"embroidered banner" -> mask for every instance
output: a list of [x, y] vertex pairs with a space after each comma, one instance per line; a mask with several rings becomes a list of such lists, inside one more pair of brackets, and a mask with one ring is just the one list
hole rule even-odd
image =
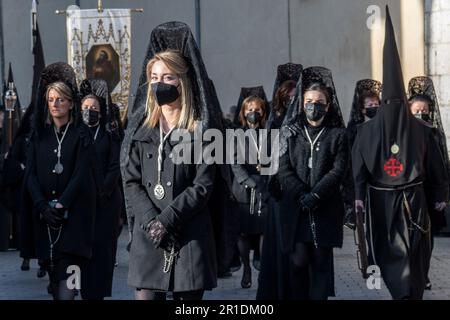
[[87, 10], [67, 10], [68, 63], [73, 67], [77, 75], [77, 80], [79, 84], [84, 78], [101, 78], [107, 81], [109, 90], [111, 94], [113, 102], [117, 104], [120, 108], [125, 108], [128, 104], [128, 100], [131, 76], [131, 13], [130, 9], [106, 9], [100, 14], [97, 9], [91, 9]]

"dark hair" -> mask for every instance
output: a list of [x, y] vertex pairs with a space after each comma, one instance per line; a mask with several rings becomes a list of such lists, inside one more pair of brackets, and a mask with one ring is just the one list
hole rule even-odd
[[304, 94], [309, 91], [318, 91], [322, 92], [325, 96], [327, 101], [327, 104], [332, 102], [330, 97], [331, 97], [329, 89], [323, 83], [319, 82], [313, 82], [306, 87], [303, 93]]
[[415, 102], [423, 102], [427, 103], [430, 107], [433, 105], [433, 101], [432, 100], [428, 95], [422, 94], [418, 94], [409, 98], [408, 102], [411, 104]]
[[95, 96], [97, 95], [91, 94], [90, 94], [86, 95], [86, 96], [82, 98], [81, 103], [82, 104], [88, 99], [95, 99], [99, 104], [100, 105], [101, 103], [99, 97]]
[[275, 94], [273, 106], [273, 110], [276, 112], [284, 112], [288, 103], [290, 98], [289, 96], [289, 92], [296, 88], [296, 82], [292, 80], [288, 80], [284, 82], [283, 82], [277, 90]]
[[381, 101], [380, 96], [376, 93], [372, 91], [363, 91], [360, 96], [358, 102], [359, 106], [358, 106], [361, 110], [364, 109], [364, 100], [368, 98], [373, 98], [377, 99], [381, 104]]

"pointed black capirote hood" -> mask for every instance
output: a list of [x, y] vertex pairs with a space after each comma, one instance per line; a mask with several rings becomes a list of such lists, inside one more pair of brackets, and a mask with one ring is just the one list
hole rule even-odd
[[399, 53], [396, 42], [394, 29], [388, 7], [386, 5], [385, 39], [383, 51], [383, 84], [382, 101], [380, 109], [376, 117], [376, 121], [381, 121], [380, 127], [382, 128], [382, 147], [384, 156], [391, 156], [392, 145], [398, 145], [402, 148], [405, 148], [408, 140], [409, 129], [413, 116], [409, 113]]
[[404, 84], [403, 76], [400, 59], [396, 42], [394, 29], [388, 7], [386, 5], [385, 39], [383, 53], [383, 101], [399, 101], [406, 102], [406, 98]]
[[383, 80], [382, 101], [379, 111], [373, 119], [364, 123], [359, 126], [354, 148], [354, 154], [359, 154], [364, 160], [364, 164], [371, 176], [372, 184], [385, 186], [395, 186], [404, 185], [418, 180], [423, 172], [423, 160], [426, 149], [427, 140], [431, 131], [429, 125], [422, 121], [417, 119], [411, 114], [406, 96], [400, 60], [391, 19], [388, 8], [386, 8], [385, 42], [383, 52]]
[[41, 38], [38, 24], [36, 22], [36, 30], [34, 30], [35, 34], [35, 42], [33, 48], [33, 55], [34, 59], [33, 68], [33, 77], [32, 84], [31, 97], [30, 106], [33, 106], [34, 102], [36, 98], [38, 84], [39, 82], [40, 76], [45, 67], [45, 62], [44, 55]]

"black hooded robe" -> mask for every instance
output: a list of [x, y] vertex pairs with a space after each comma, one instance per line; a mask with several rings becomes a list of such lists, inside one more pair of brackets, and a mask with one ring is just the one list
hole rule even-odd
[[[377, 158], [376, 150], [368, 150], [363, 153], [359, 151], [362, 145], [367, 145], [373, 135], [380, 131], [374, 126], [366, 126], [359, 131], [357, 136], [352, 154], [353, 170], [355, 177], [355, 185], [356, 199], [367, 199], [367, 214], [366, 218], [367, 236], [370, 263], [379, 266], [384, 280], [393, 298], [398, 299], [408, 297], [421, 300], [426, 283], [426, 276], [429, 265], [431, 253], [430, 232], [430, 224], [426, 194], [426, 190], [430, 191], [434, 199], [429, 199], [433, 204], [446, 199], [448, 192], [448, 175], [442, 159], [442, 155], [436, 142], [432, 129], [417, 120], [413, 129], [417, 134], [414, 139], [416, 146], [415, 153], [422, 156], [412, 165], [409, 174], [404, 176], [399, 185], [389, 184], [383, 179], [386, 173], [368, 169], [366, 158]], [[426, 233], [411, 225], [405, 199], [408, 203], [413, 221], [419, 225]], [[399, 163], [386, 163], [387, 170], [397, 170]], [[366, 184], [370, 185], [366, 194]]]
[[433, 135], [433, 129], [423, 121], [417, 119], [410, 113], [405, 94], [402, 72], [391, 19], [387, 8], [386, 31], [383, 58], [383, 99], [382, 104], [376, 116], [359, 127], [352, 152], [353, 173], [355, 184], [355, 200], [366, 200], [366, 215], [367, 237], [369, 248], [369, 262], [378, 266], [385, 283], [394, 299], [422, 299], [430, 257], [430, 222], [425, 191], [430, 191], [434, 199], [427, 199], [432, 203], [448, 201], [449, 184], [447, 170], [438, 145]]

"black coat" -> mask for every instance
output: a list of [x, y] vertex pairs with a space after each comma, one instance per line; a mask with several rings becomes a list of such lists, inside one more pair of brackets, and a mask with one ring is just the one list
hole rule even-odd
[[[237, 164], [238, 157], [235, 153], [235, 164], [231, 166], [233, 174], [232, 192], [234, 200], [234, 208], [238, 213], [239, 216], [240, 232], [247, 234], [262, 234], [264, 231], [265, 222], [267, 218], [268, 205], [269, 195], [267, 185], [267, 176], [262, 176], [257, 169], [257, 165], [248, 163], [242, 164]], [[256, 190], [254, 208], [254, 213], [250, 214], [251, 189], [245, 187], [245, 181], [250, 178], [256, 183]], [[239, 157], [245, 156], [245, 160], [251, 158], [249, 152], [255, 148], [250, 149], [248, 144], [246, 144], [244, 154]], [[252, 138], [248, 138], [249, 143], [253, 143]], [[235, 152], [237, 152], [238, 147], [237, 146]], [[259, 141], [257, 137], [255, 141]]]
[[[119, 220], [123, 202], [123, 197], [119, 186], [120, 180], [120, 165], [119, 161], [120, 149], [120, 140], [108, 132], [101, 126], [94, 144], [95, 152], [95, 177], [97, 188], [97, 209], [95, 223], [95, 229], [93, 253], [92, 258], [87, 265], [83, 273], [82, 282], [82, 292], [83, 298], [94, 298], [111, 296], [113, 275], [117, 244], [117, 236]], [[91, 132], [94, 136], [96, 128], [91, 128]]]
[[300, 199], [302, 195], [312, 192], [320, 197], [318, 208], [313, 213], [316, 225], [317, 242], [320, 247], [341, 247], [343, 240], [343, 225], [344, 207], [340, 187], [344, 180], [347, 171], [349, 156], [348, 144], [345, 130], [340, 128], [326, 128], [314, 148], [314, 160], [312, 173], [308, 166], [308, 161], [310, 154], [310, 146], [303, 128], [297, 125], [290, 127], [295, 133], [288, 139], [288, 151], [280, 158], [279, 180], [282, 185], [284, 195], [280, 201], [281, 226], [284, 231], [282, 238], [284, 250], [291, 251], [295, 241], [308, 242], [313, 242], [309, 214], [300, 210]]
[[[172, 151], [174, 147], [179, 145], [193, 151], [194, 142], [172, 142], [169, 137], [164, 145], [163, 170], [161, 176], [161, 180], [166, 192], [165, 197], [158, 201], [154, 195], [154, 188], [157, 183], [157, 164], [159, 140], [159, 127], [150, 130], [143, 128], [139, 129], [134, 136], [128, 162], [122, 170], [126, 206], [132, 232], [128, 281], [130, 286], [140, 288], [179, 292], [203, 289], [207, 290], [215, 287], [217, 271], [214, 239], [210, 213], [207, 206], [214, 184], [215, 166], [204, 164], [174, 164]], [[163, 273], [164, 259], [163, 250], [155, 248], [151, 240], [147, 238], [141, 226], [145, 226], [156, 217], [173, 234], [177, 233], [181, 249], [172, 269], [173, 281], [170, 280], [170, 273]]]
[[[370, 121], [358, 128], [358, 133], [352, 151], [353, 174], [355, 182], [355, 190], [357, 199], [367, 199], [366, 212], [367, 230], [366, 234], [369, 246], [369, 260], [380, 267], [382, 276], [386, 285], [394, 299], [401, 299], [408, 296], [414, 299], [422, 299], [423, 294], [426, 283], [426, 276], [431, 256], [430, 237], [429, 232], [421, 232], [430, 228], [430, 221], [427, 207], [437, 202], [448, 201], [449, 183], [447, 167], [435, 136], [434, 129], [421, 120], [411, 119], [408, 135], [403, 138], [407, 141], [412, 138], [410, 149], [404, 155], [401, 148], [397, 160], [402, 162], [402, 173], [392, 177], [388, 173], [388, 168], [380, 156], [380, 143], [374, 143], [373, 134], [379, 127], [376, 122]], [[415, 224], [411, 225], [410, 218]], [[416, 227], [420, 226], [423, 230]]]
[[46, 222], [40, 219], [40, 213], [35, 209], [44, 202], [48, 202], [56, 199], [68, 209], [68, 218], [64, 225], [60, 238], [55, 247], [55, 252], [75, 255], [86, 258], [90, 258], [92, 253], [94, 220], [95, 216], [96, 201], [95, 186], [92, 173], [92, 145], [88, 133], [81, 128], [76, 128], [71, 124], [62, 145], [62, 153], [61, 162], [64, 167], [63, 173], [58, 175], [53, 172], [57, 159], [57, 141], [52, 126], [46, 125], [40, 135], [35, 135], [31, 138], [25, 176], [24, 204], [21, 210], [21, 225], [24, 229], [22, 240], [23, 240], [22, 255], [29, 258], [49, 259], [49, 242]]

